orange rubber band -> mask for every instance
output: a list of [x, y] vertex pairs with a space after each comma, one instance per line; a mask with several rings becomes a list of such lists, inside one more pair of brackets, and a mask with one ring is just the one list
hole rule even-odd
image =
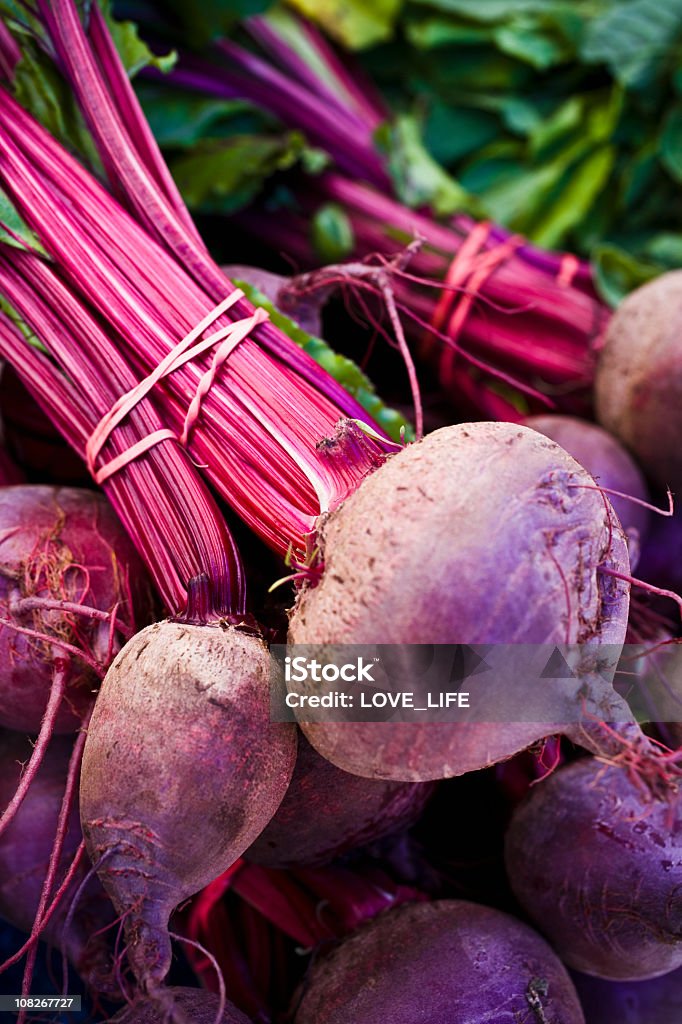
[[455, 289], [462, 286], [476, 265], [476, 259], [480, 254], [490, 234], [490, 224], [486, 222], [477, 223], [467, 236], [450, 263], [444, 279], [445, 287], [441, 294], [432, 319], [432, 326], [437, 330], [441, 330], [448, 317], [457, 297]]
[[562, 257], [556, 279], [558, 284], [565, 286], [571, 285], [580, 267], [580, 262], [574, 254], [565, 253]]
[[[86, 445], [86, 459], [88, 468], [96, 483], [101, 484], [112, 475], [162, 441], [172, 439], [184, 446], [192, 429], [200, 414], [201, 403], [212, 386], [220, 368], [237, 346], [259, 324], [268, 319], [268, 312], [258, 306], [251, 316], [232, 322], [199, 341], [202, 334], [222, 315], [245, 296], [242, 290], [236, 289], [203, 318], [166, 356], [152, 373], [119, 398], [96, 426]], [[160, 429], [142, 439], [98, 469], [94, 467], [98, 456], [114, 429], [151, 390], [158, 382], [221, 341], [210, 368], [202, 376], [185, 418], [182, 434], [179, 438], [169, 429]]]
[[432, 319], [432, 328], [446, 335], [452, 344], [443, 345], [439, 362], [439, 371], [441, 382], [446, 388], [451, 382], [454, 362], [456, 357], [456, 343], [474, 304], [487, 280], [496, 269], [511, 256], [518, 247], [526, 242], [522, 236], [514, 235], [488, 249], [484, 248], [490, 234], [490, 224], [482, 221], [473, 228], [452, 260], [445, 277], [443, 290]]

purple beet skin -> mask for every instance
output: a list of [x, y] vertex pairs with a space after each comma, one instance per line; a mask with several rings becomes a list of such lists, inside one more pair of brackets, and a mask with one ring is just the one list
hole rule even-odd
[[239, 1010], [230, 1003], [226, 1004], [222, 1015], [218, 1020], [219, 999], [217, 995], [200, 989], [169, 987], [158, 992], [152, 997], [139, 996], [133, 1003], [120, 1011], [110, 1020], [109, 1024], [249, 1024], [248, 1018]]
[[406, 828], [418, 818], [434, 788], [434, 784], [397, 782], [364, 779], [339, 769], [316, 753], [300, 732], [297, 759], [291, 783], [274, 817], [245, 855], [248, 860], [271, 867], [281, 868], [325, 863], [353, 848], [364, 845]]
[[[460, 424], [438, 430], [390, 457], [324, 522], [317, 537], [325, 567], [320, 579], [301, 588], [290, 621], [290, 644], [478, 644], [513, 645], [577, 643], [590, 647], [608, 646], [610, 658], [626, 638], [630, 588], [625, 579], [630, 571], [626, 540], [609, 504], [587, 471], [556, 443], [527, 427], [501, 422]], [[460, 722], [380, 721], [358, 722], [315, 719], [308, 709], [299, 714], [299, 723], [315, 750], [340, 768], [362, 776], [416, 782], [459, 775], [500, 762], [546, 736], [572, 728], [580, 714], [578, 699], [556, 711], [558, 718], [519, 714], [533, 696], [527, 676], [501, 686], [493, 719], [478, 718]], [[613, 698], [608, 686], [599, 684], [606, 703]]]
[[[572, 416], [548, 415], [527, 418], [525, 424], [557, 442], [587, 470], [603, 488], [619, 492], [644, 501], [649, 501], [648, 490], [642, 473], [632, 457], [616, 439], [600, 426]], [[635, 502], [609, 494], [609, 499], [626, 534], [633, 538], [632, 551], [635, 543], [640, 546], [648, 532], [651, 516], [649, 511]], [[631, 558], [632, 568], [636, 560]]]
[[[117, 617], [133, 629], [147, 621], [151, 613], [151, 594], [142, 564], [110, 505], [102, 495], [83, 489], [23, 485], [0, 489], [0, 618], [88, 651], [96, 661], [105, 661], [109, 646], [110, 622], [95, 620], [80, 613], [26, 606], [26, 598], [74, 602], [108, 613], [118, 604]], [[23, 634], [8, 626], [0, 626], [0, 726], [37, 734], [48, 702], [55, 657], [64, 655], [64, 649], [44, 640]], [[70, 663], [68, 687], [57, 716], [54, 732], [61, 733], [76, 730], [99, 682], [96, 673], [75, 657]], [[112, 654], [121, 645], [118, 635]]]
[[591, 756], [561, 768], [535, 788], [514, 813], [507, 835], [506, 856], [508, 875], [517, 899], [567, 965], [582, 972], [610, 980], [646, 980], [682, 967], [682, 797], [675, 787], [659, 799], [651, 794], [643, 780], [636, 781], [623, 767], [608, 766]]
[[498, 910], [462, 901], [440, 901], [431, 903], [409, 904], [387, 911], [356, 932], [328, 955], [317, 960], [304, 980], [294, 1024], [398, 1024], [505, 1024], [547, 1022], [554, 1024], [585, 1024], [576, 991], [565, 969], [545, 941], [528, 926]]
[[575, 973], [573, 977], [585, 1014], [586, 1024], [679, 1024], [682, 1019], [682, 968], [654, 980], [636, 982], [611, 982]]

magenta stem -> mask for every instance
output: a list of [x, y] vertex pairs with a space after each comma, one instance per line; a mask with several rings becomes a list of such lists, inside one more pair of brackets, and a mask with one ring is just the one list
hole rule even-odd
[[137, 152], [187, 231], [199, 244], [203, 244], [180, 193], [160, 152], [146, 119], [143, 115], [128, 76], [115, 75], [120, 59], [99, 6], [96, 2], [91, 6], [88, 30], [93, 49], [97, 55], [105, 78], [116, 80], [116, 89], [112, 91], [112, 100], [116, 105], [122, 119], [135, 141]]
[[[19, 599], [11, 604], [10, 611], [17, 616], [36, 610], [56, 610], [84, 616], [99, 621], [112, 622], [112, 614], [93, 607], [63, 600], [39, 597], [29, 597]], [[131, 628], [119, 618], [115, 616], [113, 620], [117, 629], [127, 638], [133, 635]]]
[[57, 637], [28, 628], [19, 626], [11, 620], [0, 618], [0, 626], [6, 627], [24, 635], [29, 636], [42, 642], [59, 648], [63, 651], [83, 661], [97, 674], [100, 679], [104, 677], [104, 667], [83, 650]]
[[[252, 36], [280, 65], [284, 67], [300, 82], [318, 95], [325, 94], [338, 111], [354, 117], [367, 129], [374, 131], [388, 116], [388, 112], [370, 80], [360, 75], [359, 66], [347, 66], [324, 36], [315, 27], [311, 22], [299, 17], [291, 17], [293, 33], [289, 38], [266, 16], [255, 16], [245, 20], [245, 27]], [[305, 51], [309, 49], [316, 51], [320, 64], [324, 65], [324, 76], [320, 77], [317, 67], [308, 65]], [[303, 48], [296, 49], [296, 43], [303, 40]]]

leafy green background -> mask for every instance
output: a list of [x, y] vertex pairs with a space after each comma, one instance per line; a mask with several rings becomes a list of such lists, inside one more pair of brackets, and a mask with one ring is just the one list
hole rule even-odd
[[[415, 205], [428, 202], [443, 216], [456, 208], [493, 219], [547, 247], [564, 248], [592, 257], [604, 295], [612, 302], [656, 273], [682, 264], [682, 0], [362, 0], [289, 0], [289, 5], [313, 17], [336, 40], [352, 50], [383, 91], [395, 115], [377, 136], [402, 200]], [[194, 209], [230, 211], [255, 196], [269, 174], [301, 162], [306, 170], [318, 170], [321, 162], [296, 133], [283, 133], [271, 120], [239, 106], [194, 100], [178, 121], [178, 106], [189, 99], [160, 100], [148, 83], [138, 85], [156, 134], [168, 146], [172, 167]], [[235, 30], [239, 15], [265, 10], [267, 0], [211, 0], [197, 20], [194, 5], [174, 0], [168, 5], [182, 38], [200, 46], [212, 35]], [[118, 2], [113, 9], [133, 18], [150, 4]], [[214, 184], [222, 174], [230, 189]]]
[[364, 51], [361, 58], [398, 110], [409, 110], [421, 126], [426, 147], [472, 199], [462, 205], [522, 233], [543, 246], [570, 249], [592, 257], [604, 294], [615, 303], [626, 291], [664, 269], [680, 265], [682, 253], [682, 0], [411, 0], [402, 6], [392, 41]]

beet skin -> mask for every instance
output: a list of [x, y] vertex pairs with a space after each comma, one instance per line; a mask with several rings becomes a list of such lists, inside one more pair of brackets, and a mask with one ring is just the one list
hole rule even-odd
[[313, 965], [303, 984], [302, 996], [295, 1014], [295, 1024], [417, 1024], [499, 1024], [546, 1021], [555, 1024], [585, 1024], [572, 981], [551, 948], [529, 926], [498, 910], [462, 901], [439, 901], [431, 903], [408, 904], [382, 913]]
[[269, 655], [261, 639], [235, 627], [199, 626], [168, 621], [152, 625], [135, 636], [118, 655], [103, 682], [91, 720], [83, 758], [80, 796], [81, 822], [89, 854], [117, 910], [124, 916], [129, 960], [143, 990], [158, 988], [170, 967], [169, 917], [177, 905], [215, 879], [244, 852], [273, 816], [289, 784], [296, 757], [296, 732], [294, 724], [270, 722]]
[[[147, 574], [129, 538], [103, 495], [83, 489], [30, 485], [0, 488], [0, 616], [23, 628], [34, 630], [87, 650], [96, 660], [105, 661], [109, 644], [110, 622], [91, 619], [80, 613], [41, 609], [18, 611], [16, 603], [26, 598], [43, 598], [79, 603], [108, 613], [118, 604], [117, 616], [133, 631], [151, 618], [152, 599]], [[32, 733], [38, 733], [50, 692], [54, 654], [63, 650], [6, 626], [0, 626], [0, 726]], [[70, 732], [79, 727], [84, 711], [91, 705], [99, 677], [83, 662], [73, 657], [68, 687], [55, 724], [55, 732]]]
[[[557, 644], [611, 645], [610, 653], [625, 641], [630, 586], [603, 571], [630, 573], [626, 541], [612, 509], [586, 470], [555, 443], [532, 429], [508, 423], [471, 423], [441, 429], [387, 459], [324, 524], [318, 537], [325, 569], [318, 584], [304, 587], [291, 618], [289, 638], [291, 644]], [[363, 776], [416, 781], [452, 776], [491, 765], [562, 729], [561, 724], [510, 719], [502, 722], [305, 722], [301, 714], [300, 725], [315, 748], [340, 768]], [[574, 723], [580, 716], [577, 700], [571, 711]]]
[[[541, 415], [527, 418], [525, 424], [557, 442], [591, 474], [599, 485], [608, 490], [617, 491], [634, 498], [649, 502], [649, 496], [644, 476], [631, 456], [615, 437], [596, 424], [575, 417], [559, 415]], [[635, 531], [639, 547], [647, 535], [651, 513], [641, 505], [609, 493], [608, 497], [627, 536]]]
[[638, 785], [623, 767], [606, 766], [590, 756], [562, 768], [536, 786], [514, 813], [506, 839], [506, 861], [509, 878], [518, 900], [567, 965], [586, 974], [613, 980], [645, 980], [682, 967], [682, 798], [672, 789], [667, 799], [654, 799], [641, 780]]
[[350, 850], [405, 829], [418, 818], [434, 788], [432, 783], [411, 783], [364, 779], [339, 769], [316, 753], [300, 733], [296, 765], [291, 782], [284, 798], [272, 820], [246, 853], [246, 859], [270, 867], [281, 868], [325, 863]]
[[625, 298], [611, 318], [599, 356], [595, 379], [595, 407], [598, 420], [632, 452], [647, 475], [663, 487], [669, 486], [678, 496], [682, 491], [682, 456], [680, 412], [682, 408], [682, 346], [679, 341], [682, 328], [682, 271], [676, 270], [662, 275], [640, 287]]
[[[204, 990], [179, 987], [170, 987], [161, 990], [155, 997], [140, 996], [110, 1019], [109, 1024], [216, 1024], [216, 1017], [219, 1006], [219, 996]], [[248, 1018], [232, 1004], [228, 1003], [218, 1024], [249, 1024]]]

